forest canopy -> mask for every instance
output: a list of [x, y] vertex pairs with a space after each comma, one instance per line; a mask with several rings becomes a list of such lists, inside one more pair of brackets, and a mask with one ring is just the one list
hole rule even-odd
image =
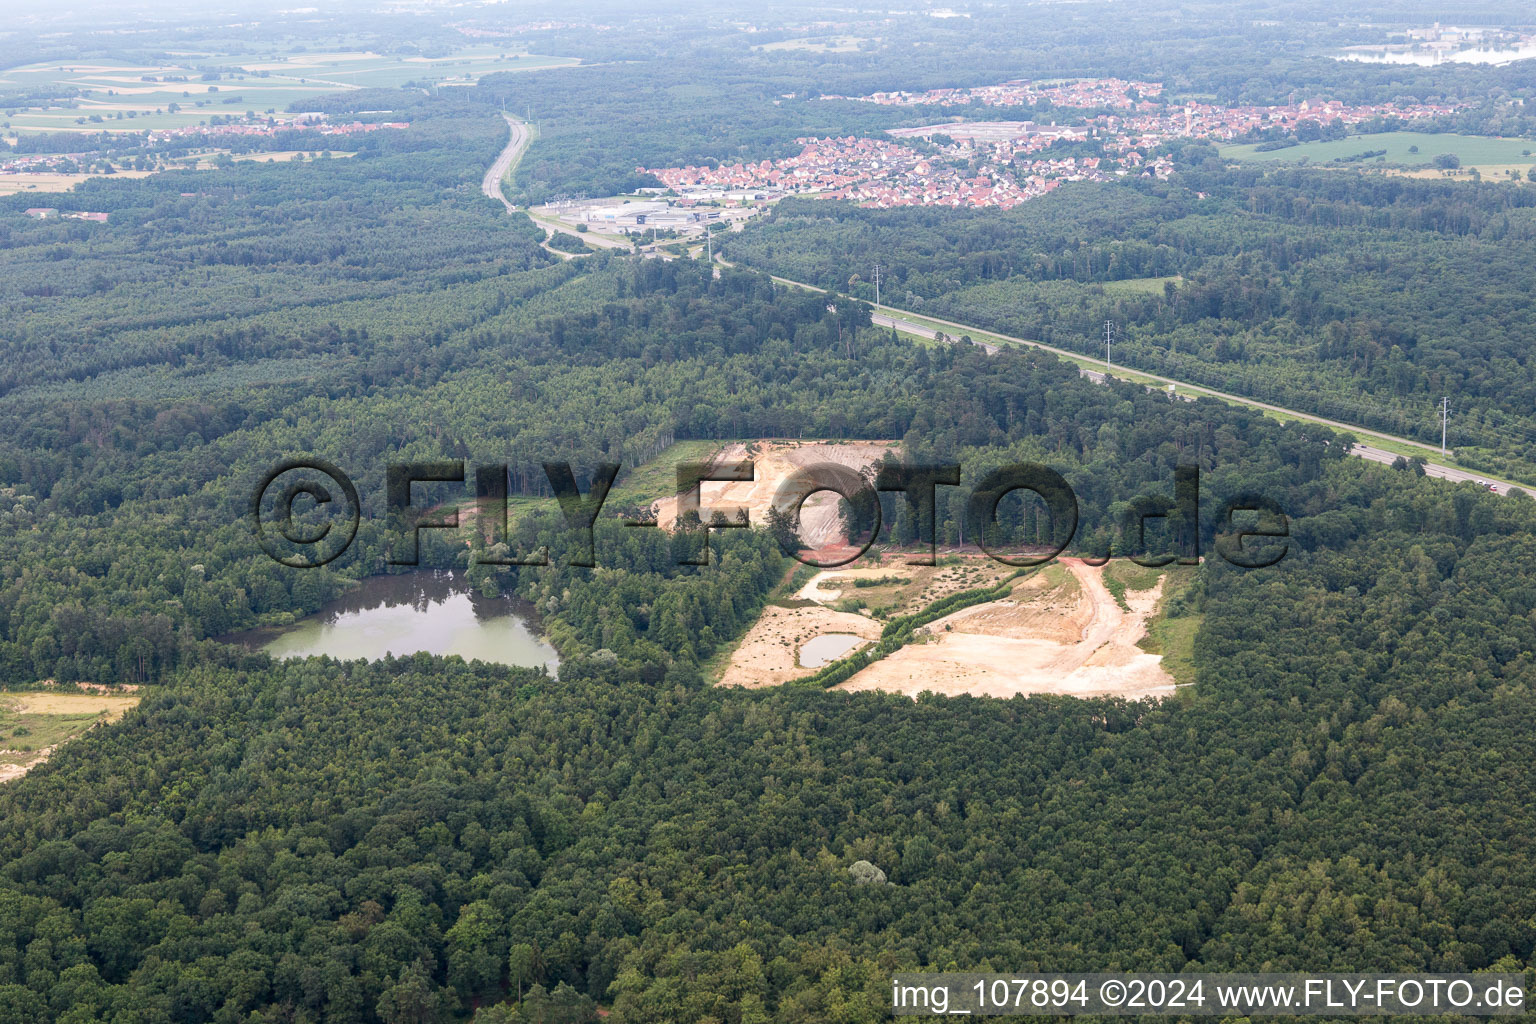
[[[1074, 184], [1012, 210], [879, 209], [793, 198], [722, 242], [731, 265], [544, 245], [544, 228], [480, 191], [515, 111], [538, 130], [507, 191], [515, 204], [647, 185], [635, 167], [774, 158], [807, 133], [871, 135], [936, 114], [819, 97], [1101, 73], [1167, 81], [1170, 95], [1270, 104], [1313, 93], [1350, 102], [1465, 100], [1467, 124], [1525, 130], [1526, 69], [1370, 67], [1326, 55], [1382, 34], [1309, 0], [1281, 27], [1258, 2], [1132, 8], [1054, 5], [861, 18], [854, 44], [803, 49], [804, 13], [729, 3], [697, 17], [604, 2], [579, 23], [561, 8], [499, 37], [501, 12], [455, 11], [453, 26], [412, 14], [279, 14], [261, 25], [191, 26], [180, 43], [254, 59], [273, 38], [322, 47], [369, 45], [424, 65], [474, 39], [585, 63], [452, 85], [347, 90], [317, 102], [327, 115], [409, 121], [359, 138], [355, 157], [99, 178], [46, 200], [62, 212], [109, 212], [106, 222], [28, 216], [35, 194], [0, 198], [0, 676], [11, 689], [133, 684], [142, 703], [0, 788], [0, 1024], [595, 1024], [864, 1024], [887, 1019], [894, 971], [1530, 971], [1536, 968], [1536, 778], [1536, 503], [1352, 456], [1342, 433], [1211, 399], [1186, 402], [1120, 379], [1097, 384], [1048, 351], [906, 337], [872, 320], [870, 268], [880, 262], [886, 303], [1096, 354], [1101, 321], [1120, 324], [1117, 361], [1343, 420], [1424, 438], [1430, 400], [1454, 395], [1458, 455], [1469, 462], [1536, 479], [1530, 285], [1536, 187], [1226, 166], [1207, 145], [1176, 151], [1170, 179]], [[1204, 504], [1197, 523], [1164, 517], [1209, 550], [1224, 498], [1261, 493], [1286, 512], [1288, 551], [1279, 564], [1248, 572], [1215, 557], [1186, 567], [1156, 616], [1188, 637], [1190, 680], [1162, 701], [853, 693], [800, 683], [754, 690], [712, 686], [720, 665], [766, 608], [788, 606], [805, 579], [771, 530], [715, 530], [708, 565], [687, 564], [688, 538], [634, 527], [669, 454], [758, 439], [882, 440], [909, 463], [963, 466], [933, 502], [937, 542], [959, 549], [975, 483], [997, 467], [1034, 462], [1062, 474], [1079, 501], [1078, 553], [1127, 553], [1139, 497], [1167, 513], [1180, 470], [1199, 468]], [[557, 673], [428, 655], [277, 660], [232, 640], [236, 630], [287, 625], [389, 571], [387, 466], [444, 461], [506, 466], [511, 522], [504, 536], [425, 531], [420, 566], [455, 572], [480, 595], [515, 597], [561, 657]], [[267, 557], [245, 519], [252, 490], [280, 460], [302, 456], [344, 467], [361, 495], [357, 541], [324, 568], [295, 570]], [[70, 45], [25, 25], [0, 39], [0, 66], [106, 55], [150, 61], [165, 47], [92, 27]], [[585, 492], [601, 464], [621, 466], [583, 567], [544, 466], [558, 460]], [[878, 544], [896, 556], [920, 538], [910, 508], [888, 493]], [[1028, 542], [1040, 518], [1021, 502], [1001, 509], [995, 540]], [[489, 564], [547, 547], [548, 565]]]

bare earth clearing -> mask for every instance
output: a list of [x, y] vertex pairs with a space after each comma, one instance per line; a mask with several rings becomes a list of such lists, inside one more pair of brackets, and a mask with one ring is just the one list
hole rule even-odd
[[886, 608], [892, 616], [916, 612], [938, 600], [961, 591], [994, 586], [1012, 571], [1010, 567], [989, 559], [968, 556], [963, 562], [931, 566], [907, 565], [904, 557], [886, 558], [869, 566], [863, 563], [875, 556], [870, 555], [860, 560], [859, 568], [839, 568], [818, 573], [794, 595], [797, 599], [812, 600], [827, 604], [854, 599], [868, 609]]
[[798, 654], [802, 646], [817, 636], [830, 633], [852, 634], [871, 642], [878, 640], [882, 624], [866, 616], [833, 610], [819, 605], [791, 608], [769, 605], [732, 656], [719, 685], [754, 688], [779, 685], [809, 674], [815, 670], [799, 666]]
[[[1006, 598], [965, 608], [918, 629], [916, 639], [836, 687], [847, 690], [880, 690], [914, 696], [922, 692], [1003, 697], [1036, 693], [1082, 696], [1163, 697], [1175, 692], [1174, 678], [1162, 666], [1162, 656], [1139, 648], [1163, 594], [1163, 579], [1143, 590], [1125, 589], [1126, 611], [1104, 584], [1105, 567], [1088, 566], [1077, 559], [1064, 559], [1016, 582]], [[819, 572], [786, 601], [768, 606], [730, 657], [719, 685], [751, 687], [781, 685], [814, 672], [800, 657], [805, 644], [827, 634], [848, 634], [871, 643], [879, 640], [885, 620], [919, 611], [954, 593], [996, 586], [1013, 569], [976, 552], [933, 566], [908, 565], [904, 556]], [[701, 483], [701, 515], [745, 508], [752, 526], [766, 526], [774, 494], [784, 479], [801, 467], [829, 462], [866, 473], [899, 447], [897, 442], [753, 441], [727, 445], [712, 458], [711, 465], [752, 460], [753, 481]], [[837, 514], [838, 496], [824, 491], [809, 498], [801, 508], [800, 537], [823, 555], [847, 544]], [[675, 528], [679, 500], [674, 495], [652, 503], [657, 524], [666, 529]]]
[[105, 693], [27, 693], [0, 694], [0, 783], [12, 781], [47, 759], [57, 747], [96, 725], [115, 722], [140, 702], [140, 696]]
[[1136, 647], [1162, 594], [1162, 580], [1150, 589], [1125, 595], [1132, 611], [1123, 612], [1102, 581], [1102, 570], [1075, 559], [1060, 560], [1070, 576], [1052, 581], [1052, 568], [1016, 587], [1010, 598], [960, 610], [919, 630], [930, 639], [906, 645], [839, 686], [838, 690], [884, 690], [914, 696], [926, 690], [945, 695], [967, 694], [1000, 697], [1039, 693], [1078, 696], [1119, 696], [1136, 700], [1173, 694], [1175, 682], [1161, 666], [1161, 657]]
[[[754, 462], [754, 480], [747, 482], [702, 482], [700, 490], [701, 515], [707, 520], [712, 509], [746, 508], [752, 526], [766, 527], [773, 496], [783, 480], [801, 467], [822, 463], [834, 463], [859, 471], [877, 465], [886, 453], [899, 453], [899, 442], [879, 441], [823, 442], [808, 441], [758, 441], [728, 445], [712, 460], [715, 465], [749, 459]], [[844, 543], [837, 516], [838, 495], [823, 491], [808, 498], [801, 509], [800, 537], [814, 548], [821, 549]], [[677, 516], [677, 498], [663, 498], [652, 505], [659, 525], [672, 530]]]

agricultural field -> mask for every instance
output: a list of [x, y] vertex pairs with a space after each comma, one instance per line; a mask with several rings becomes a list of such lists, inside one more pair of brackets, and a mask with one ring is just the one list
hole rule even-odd
[[0, 89], [19, 90], [50, 87], [79, 90], [79, 96], [40, 107], [3, 110], [3, 122], [12, 133], [55, 131], [137, 131], [182, 128], [205, 123], [210, 116], [279, 111], [326, 94], [370, 87], [398, 87], [408, 84], [471, 85], [484, 75], [497, 72], [542, 70], [575, 65], [578, 59], [513, 53], [475, 46], [441, 58], [387, 56], [372, 52], [277, 54], [240, 61], [218, 55], [199, 55], [183, 63], [141, 64], [107, 60], [24, 65], [0, 72]]
[[[319, 155], [304, 151], [266, 151], [260, 150], [242, 153], [232, 153], [227, 150], [215, 148], [169, 162], [173, 165], [189, 169], [206, 170], [218, 167], [218, 158], [226, 153], [232, 161], [241, 162], [284, 163], [299, 160], [315, 159]], [[355, 152], [327, 150], [330, 158], [337, 159], [349, 158], [355, 156]]]
[[838, 36], [834, 37], [786, 39], [763, 45], [755, 48], [765, 52], [788, 51], [800, 51], [816, 53], [845, 53], [857, 51], [860, 45], [868, 40], [853, 36]]
[[[0, 196], [31, 192], [42, 193], [58, 193], [68, 191], [81, 182], [101, 175], [83, 174], [51, 173], [47, 172], [35, 173], [19, 173], [21, 174], [0, 173]], [[148, 176], [152, 171], [115, 171], [116, 175], [126, 178], [136, 178]]]
[[[1536, 163], [1536, 140], [1402, 131], [1377, 134], [1352, 136], [1340, 140], [1311, 142], [1277, 150], [1259, 151], [1255, 144], [1220, 146], [1221, 157], [1248, 163], [1299, 163], [1304, 159], [1312, 166], [1338, 161], [1344, 166], [1368, 168], [1381, 164], [1426, 169], [1432, 177], [1439, 173], [1432, 166], [1436, 155], [1449, 154], [1458, 157], [1464, 172], [1476, 166], [1485, 177], [1502, 175], [1503, 169], [1514, 166], [1523, 170]], [[1360, 160], [1348, 160], [1364, 153], [1382, 151], [1379, 155]]]
[[580, 60], [571, 58], [509, 53], [493, 48], [475, 46], [441, 58], [388, 56], [370, 52], [346, 52], [292, 55], [242, 65], [249, 71], [326, 84], [333, 87], [376, 88], [399, 87], [411, 82], [433, 82], [440, 85], [471, 84], [485, 74], [512, 71], [534, 71], [576, 65]]
[[1171, 284], [1176, 287], [1182, 287], [1184, 280], [1180, 275], [1157, 277], [1133, 278], [1116, 281], [1106, 281], [1097, 285], [1105, 294], [1115, 296], [1146, 295], [1163, 295], [1167, 285]]
[[71, 693], [25, 692], [21, 693], [0, 693], [0, 783], [11, 781], [45, 760], [57, 746], [80, 735], [93, 726], [117, 721], [140, 701], [138, 696], [125, 693]]

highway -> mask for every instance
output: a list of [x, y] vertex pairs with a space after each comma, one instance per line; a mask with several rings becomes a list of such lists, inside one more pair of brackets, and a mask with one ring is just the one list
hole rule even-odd
[[[1310, 414], [1140, 370], [1128, 370], [1127, 373], [1165, 385], [1172, 385], [1198, 394], [1281, 414], [1356, 434], [1361, 434], [1423, 450], [1426, 458], [1431, 454], [1437, 454], [1436, 449], [1422, 443]], [[1055, 347], [1036, 340], [1017, 338], [929, 316], [922, 316], [926, 320], [953, 329], [955, 337], [974, 332], [1017, 345], [1032, 347], [1048, 351], [1075, 363], [1083, 360], [1082, 354]], [[873, 314], [872, 319], [878, 326], [892, 326], [899, 330], [931, 338], [935, 336], [936, 330], [895, 314], [917, 315], [883, 305], [875, 308], [886, 312]], [[1103, 383], [1104, 372], [1084, 369], [1083, 373], [1098, 383]], [[780, 278], [774, 278], [784, 283], [802, 287], [814, 287]], [[983, 345], [991, 354], [997, 350], [996, 346]]]
[[[1237, 395], [1138, 370], [1131, 370], [1131, 374], [1165, 385], [1173, 385], [1182, 390], [1319, 424], [1357, 436], [1365, 436], [1408, 446], [1420, 452], [1425, 461], [1425, 475], [1454, 482], [1472, 482], [1500, 494], [1507, 494], [1514, 484], [1472, 471], [1433, 461], [1439, 450], [1422, 443]], [[983, 335], [1009, 343], [1043, 349], [1075, 363], [1082, 361], [1082, 355], [1033, 340], [1012, 337], [929, 316], [921, 316], [923, 320], [944, 326], [946, 336]], [[874, 307], [871, 320], [876, 326], [889, 327], [921, 337], [934, 338], [939, 330], [908, 318], [919, 315], [882, 304]], [[1399, 457], [1394, 453], [1355, 440], [1350, 453], [1365, 459], [1390, 465]], [[775, 276], [774, 280], [790, 286], [817, 291], [825, 291], [818, 287]], [[1080, 367], [1081, 374], [1097, 383], [1104, 383], [1104, 372]], [[997, 352], [997, 345], [976, 342], [990, 354]], [[717, 262], [730, 266], [722, 257], [716, 256]], [[1535, 499], [1536, 494], [1522, 487]]]
[[502, 188], [503, 179], [520, 158], [531, 140], [531, 133], [527, 125], [504, 113], [511, 135], [509, 142], [487, 171], [482, 182], [482, 191], [487, 197], [496, 199], [504, 205], [508, 213], [516, 212], [516, 207], [506, 198]]
[[[1133, 370], [1134, 375], [1164, 385], [1171, 385], [1188, 392], [1324, 425], [1357, 436], [1361, 435], [1410, 447], [1423, 453], [1426, 475], [1455, 482], [1471, 482], [1505, 495], [1513, 484], [1431, 460], [1437, 453], [1433, 447], [1415, 441], [1143, 371]], [[526, 149], [532, 137], [528, 126], [504, 113], [511, 132], [509, 143], [486, 173], [481, 186], [485, 195], [502, 202], [510, 214], [517, 209], [502, 193], [502, 180]], [[922, 319], [954, 331], [955, 337], [965, 334], [983, 335], [1009, 344], [1028, 346], [1048, 351], [1077, 364], [1083, 356], [1039, 341], [1008, 336], [925, 315]], [[873, 306], [872, 321], [876, 326], [886, 327], [933, 339], [940, 331], [910, 318], [918, 315], [882, 304]], [[589, 233], [580, 233], [558, 221], [533, 217], [530, 211], [525, 211], [537, 226], [571, 234], [596, 247], [631, 250], [630, 244]], [[1392, 464], [1398, 454], [1355, 441], [1350, 453], [1374, 462]], [[820, 293], [826, 289], [772, 275], [772, 279], [786, 285]], [[1105, 373], [1080, 367], [1081, 374], [1097, 383], [1104, 383]], [[997, 353], [1000, 346], [987, 342], [975, 341], [989, 355]], [[573, 255], [545, 246], [552, 253], [568, 260]], [[734, 266], [717, 253], [715, 260], [723, 266]], [[653, 246], [647, 256], [660, 255]]]
[[[503, 189], [503, 181], [521, 158], [533, 138], [528, 125], [507, 114], [502, 114], [510, 129], [509, 142], [489, 167], [482, 180], [482, 193], [502, 203], [509, 214], [518, 212], [518, 208], [506, 198]], [[591, 246], [629, 250], [631, 245], [585, 233], [579, 233], [561, 222], [535, 217], [531, 210], [523, 212], [538, 226], [553, 231], [560, 231], [578, 237]], [[567, 253], [541, 242], [545, 250], [567, 261], [581, 254]]]
[[[532, 133], [528, 125], [507, 114], [503, 114], [511, 133], [508, 143], [487, 170], [482, 180], [482, 194], [502, 203], [509, 215], [519, 212], [517, 207], [506, 198], [502, 186], [505, 177], [521, 158], [531, 141]], [[578, 238], [591, 247], [620, 250], [626, 252], [636, 251], [631, 241], [606, 237], [593, 232], [579, 232], [575, 228], [560, 221], [538, 216], [531, 209], [522, 211], [536, 226], [551, 232], [560, 232]], [[568, 253], [553, 247], [546, 241], [539, 243], [546, 251], [564, 260], [570, 260], [588, 253]], [[649, 258], [674, 259], [654, 245], [640, 248], [639, 253]]]
[[[1496, 493], [1507, 494], [1511, 485], [1467, 470], [1426, 461], [1425, 472], [1427, 476], [1459, 482], [1470, 482], [1478, 484]], [[1351, 453], [1371, 461], [1390, 464], [1398, 458], [1397, 454], [1356, 442], [1351, 449]]]

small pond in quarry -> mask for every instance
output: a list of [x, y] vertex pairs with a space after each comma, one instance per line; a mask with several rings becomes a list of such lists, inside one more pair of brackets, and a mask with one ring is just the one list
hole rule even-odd
[[821, 667], [839, 659], [865, 642], [857, 635], [829, 633], [816, 636], [802, 645], [798, 653], [798, 660], [801, 667], [814, 668]]

